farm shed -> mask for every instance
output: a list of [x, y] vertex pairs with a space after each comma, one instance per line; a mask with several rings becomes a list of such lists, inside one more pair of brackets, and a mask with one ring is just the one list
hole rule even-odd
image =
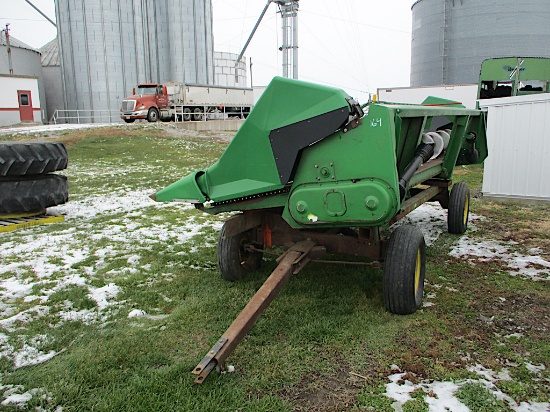
[[528, 95], [500, 98], [480, 101], [480, 106], [488, 109], [487, 139], [489, 148], [489, 155], [485, 163], [482, 191], [485, 197], [492, 198], [499, 198], [512, 200], [543, 201], [550, 201], [550, 133], [550, 93]]
[[0, 126], [8, 126], [25, 122], [34, 122], [41, 123], [41, 103], [39, 94], [38, 79], [37, 77], [28, 76], [0, 75], [0, 90], [3, 90], [0, 94]]

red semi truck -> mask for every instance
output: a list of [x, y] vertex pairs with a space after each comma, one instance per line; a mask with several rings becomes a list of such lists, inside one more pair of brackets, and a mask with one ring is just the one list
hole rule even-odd
[[125, 122], [131, 123], [138, 119], [145, 119], [150, 122], [174, 120], [178, 121], [201, 120], [233, 117], [246, 118], [254, 103], [253, 89], [205, 85], [188, 85], [178, 82], [168, 82], [163, 84], [149, 83], [138, 84], [133, 90], [133, 95], [125, 98], [121, 103], [120, 116]]

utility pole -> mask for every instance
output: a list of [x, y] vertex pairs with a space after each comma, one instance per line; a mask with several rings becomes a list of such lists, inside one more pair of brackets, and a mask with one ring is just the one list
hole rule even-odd
[[277, 4], [282, 17], [282, 44], [279, 50], [283, 52], [283, 77], [298, 79], [298, 18], [299, 0], [268, 0], [258, 19], [253, 29], [235, 63], [235, 82], [238, 82], [237, 67], [243, 56], [267, 10], [272, 2]]
[[11, 48], [9, 32], [9, 27], [10, 23], [7, 23], [4, 30], [6, 39], [7, 50], [8, 56], [9, 70], [9, 74], [12, 75], [14, 74], [12, 60], [11, 52]]
[[274, 1], [278, 4], [282, 19], [282, 44], [279, 49], [283, 54], [283, 77], [298, 79], [298, 18], [299, 0], [280, 0]]

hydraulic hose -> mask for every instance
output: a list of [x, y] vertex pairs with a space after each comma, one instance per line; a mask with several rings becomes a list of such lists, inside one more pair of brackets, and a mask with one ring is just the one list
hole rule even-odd
[[406, 194], [406, 187], [414, 174], [422, 164], [426, 162], [433, 156], [434, 152], [434, 144], [421, 143], [418, 147], [414, 157], [404, 170], [402, 175], [399, 180], [399, 187], [401, 200], [403, 200]]

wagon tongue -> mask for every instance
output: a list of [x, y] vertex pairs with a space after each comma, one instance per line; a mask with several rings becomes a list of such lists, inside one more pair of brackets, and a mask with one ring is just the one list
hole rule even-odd
[[277, 267], [222, 336], [192, 372], [196, 376], [195, 383], [201, 384], [215, 367], [224, 372], [226, 359], [250, 330], [258, 319], [269, 305], [278, 295], [293, 274], [297, 274], [308, 262], [324, 255], [326, 251], [325, 247], [315, 246], [314, 241], [306, 240], [295, 244], [277, 259], [278, 265]]

